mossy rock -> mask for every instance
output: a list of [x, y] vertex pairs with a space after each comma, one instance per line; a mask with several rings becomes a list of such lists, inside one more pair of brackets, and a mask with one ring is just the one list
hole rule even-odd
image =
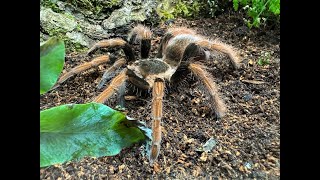
[[47, 40], [50, 36], [57, 36], [65, 40], [67, 52], [75, 50], [77, 51], [89, 48], [96, 42], [103, 39], [108, 39], [111, 35], [114, 36], [115, 28], [119, 28], [128, 25], [132, 22], [141, 22], [150, 19], [154, 16], [154, 10], [157, 4], [153, 1], [149, 0], [144, 1], [140, 0], [129, 0], [131, 1], [115, 0], [108, 1], [102, 0], [78, 0], [80, 1], [70, 0], [59, 1], [57, 0], [41, 0], [40, 5], [40, 40], [43, 41]]

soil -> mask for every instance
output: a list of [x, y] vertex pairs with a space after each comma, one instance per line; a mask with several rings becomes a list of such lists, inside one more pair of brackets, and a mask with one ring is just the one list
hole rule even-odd
[[[164, 99], [163, 136], [160, 155], [156, 164], [151, 168], [142, 143], [123, 150], [117, 156], [94, 158], [88, 157], [76, 162], [70, 162], [40, 169], [40, 179], [165, 179], [280, 179], [280, 32], [278, 24], [250, 30], [243, 24], [243, 18], [237, 14], [222, 14], [216, 18], [192, 20], [176, 19], [173, 26], [185, 26], [196, 30], [199, 34], [207, 36], [212, 39], [216, 38], [237, 48], [243, 60], [241, 70], [234, 70], [225, 55], [215, 55], [208, 65], [208, 70], [214, 77], [224, 101], [228, 107], [228, 113], [221, 120], [215, 117], [209, 107], [208, 96], [196, 80], [191, 80], [177, 91], [168, 91]], [[58, 88], [40, 97], [40, 110], [68, 103], [87, 103], [101, 92], [96, 87], [106, 68], [111, 65], [107, 64], [72, 77]], [[126, 100], [127, 116], [146, 122], [149, 128], [151, 124], [150, 109], [151, 97], [128, 93], [134, 99]], [[99, 50], [90, 57], [77, 53], [67, 54], [64, 72], [107, 51]], [[160, 39], [166, 27], [165, 25], [152, 27], [154, 33], [152, 43], [151, 56], [155, 56]], [[211, 137], [217, 143], [210, 152], [203, 152], [199, 150]], [[117, 105], [114, 97], [105, 104], [113, 108]], [[125, 37], [128, 28], [118, 30], [119, 37]]]

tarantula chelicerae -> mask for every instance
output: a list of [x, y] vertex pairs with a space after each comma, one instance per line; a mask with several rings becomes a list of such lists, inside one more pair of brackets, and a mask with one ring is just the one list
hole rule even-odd
[[[166, 81], [172, 84], [176, 84], [185, 78], [188, 73], [191, 73], [198, 78], [207, 90], [211, 97], [212, 106], [217, 117], [222, 117], [226, 111], [226, 107], [219, 95], [217, 87], [211, 74], [206, 71], [205, 63], [209, 58], [209, 52], [213, 50], [221, 52], [228, 55], [234, 68], [238, 68], [240, 61], [235, 50], [230, 46], [218, 41], [211, 41], [197, 34], [193, 30], [185, 28], [170, 28], [165, 34], [161, 41], [156, 58], [148, 58], [151, 46], [151, 38], [152, 34], [149, 28], [142, 25], [138, 25], [131, 30], [128, 36], [128, 41], [118, 38], [103, 40], [95, 44], [88, 52], [88, 55], [99, 48], [116, 47], [122, 47], [126, 58], [111, 58], [112, 56], [104, 55], [96, 58], [91, 61], [78, 66], [72, 69], [61, 77], [57, 83], [58, 86], [72, 76], [88, 69], [110, 61], [115, 61], [111, 67], [105, 72], [97, 88], [101, 88], [110, 75], [123, 65], [127, 66], [118, 75], [114, 77], [109, 85], [101, 94], [94, 98], [93, 102], [103, 103], [112, 95], [116, 92], [123, 98], [125, 92], [124, 89], [126, 83], [130, 83], [138, 88], [148, 90], [152, 90], [152, 141], [149, 158], [151, 165], [156, 160], [160, 150], [161, 134], [162, 103], [164, 95], [165, 85]], [[136, 60], [132, 46], [136, 42], [140, 42], [141, 58]]]

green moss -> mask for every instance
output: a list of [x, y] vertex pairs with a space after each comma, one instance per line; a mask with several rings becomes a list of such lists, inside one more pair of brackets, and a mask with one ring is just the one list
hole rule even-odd
[[75, 21], [75, 17], [72, 15], [68, 13], [64, 13], [63, 15], [68, 18], [68, 19], [73, 20]]
[[50, 29], [47, 30], [50, 37], [51, 36], [59, 36], [66, 33], [67, 31], [61, 28], [54, 28], [56, 29], [52, 29], [48, 30]]
[[66, 46], [65, 44], [66, 50], [67, 53], [76, 52], [85, 52], [89, 49], [87, 47], [82, 45], [79, 43], [75, 43], [71, 41], [67, 38], [66, 37], [62, 38], [64, 39]]
[[78, 30], [76, 31], [82, 32], [82, 29], [80, 25], [78, 24], [76, 28]]
[[59, 8], [56, 3], [56, 0], [41, 0], [40, 3], [41, 5], [45, 7], [50, 8], [55, 12], [57, 13], [61, 13], [62, 12]]
[[70, 3], [76, 7], [82, 9], [90, 11], [94, 14], [96, 15], [103, 11], [106, 8], [110, 8], [112, 9], [117, 6], [121, 7], [120, 6], [122, 1], [120, 0], [106, 0], [108, 1], [102, 0], [71, 0]]
[[[67, 36], [66, 38], [65, 32], [57, 29], [49, 32], [49, 37], [54, 37], [54, 36], [59, 38], [63, 40], [65, 43], [66, 52], [68, 53], [73, 52], [84, 52], [88, 50], [88, 47], [84, 46], [79, 43], [75, 43], [71, 41]], [[42, 41], [47, 40], [44, 37], [43, 35], [42, 37], [40, 33], [40, 41]]]
[[121, 0], [112, 0], [110, 1], [104, 1], [104, 3], [102, 3], [108, 7], [119, 6], [121, 4]]

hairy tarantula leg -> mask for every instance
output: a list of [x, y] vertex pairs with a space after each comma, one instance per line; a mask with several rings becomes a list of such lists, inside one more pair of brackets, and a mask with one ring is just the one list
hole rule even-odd
[[126, 85], [126, 81], [119, 87], [118, 92], [118, 98], [119, 96], [118, 101], [118, 105], [122, 106], [121, 107], [121, 108], [125, 108], [125, 95]]
[[170, 80], [171, 83], [175, 85], [176, 85], [183, 81], [190, 72], [188, 65], [192, 62], [196, 62], [202, 60], [207, 60], [209, 56], [202, 47], [194, 43], [190, 43], [185, 49], [183, 54], [181, 62], [174, 74], [172, 76]]
[[183, 27], [178, 27], [174, 28], [169, 28], [166, 34], [162, 37], [159, 48], [158, 47], [158, 52], [156, 56], [158, 58], [162, 58], [167, 45], [170, 39], [178, 35], [183, 34], [196, 35], [196, 32], [190, 29]]
[[240, 60], [238, 55], [235, 49], [231, 46], [217, 40], [211, 41], [213, 42], [206, 40], [201, 40], [196, 42], [199, 45], [203, 47], [205, 47], [211, 50], [215, 50], [219, 51], [228, 55], [234, 68], [236, 69], [240, 67], [240, 64], [241, 60]]
[[98, 96], [94, 98], [93, 102], [102, 103], [104, 103], [115, 91], [119, 91], [119, 87], [120, 87], [124, 84], [127, 79], [127, 74], [126, 76], [127, 70], [128, 69], [125, 69], [113, 79], [108, 87], [101, 93]]
[[164, 91], [165, 84], [163, 80], [159, 79], [157, 79], [154, 83], [153, 87], [152, 96], [152, 116], [153, 120], [152, 125], [152, 142], [149, 159], [151, 166], [154, 163], [158, 156], [160, 151], [161, 135], [161, 122], [163, 106], [162, 103], [163, 103]]
[[133, 43], [138, 41], [140, 42], [140, 46], [141, 58], [143, 59], [148, 58], [151, 47], [151, 39], [152, 33], [149, 28], [146, 27], [140, 24], [139, 24], [132, 29], [128, 36], [128, 40], [130, 44], [134, 44]]
[[196, 77], [198, 77], [205, 86], [210, 94], [212, 98], [212, 102], [217, 118], [220, 118], [224, 116], [226, 112], [227, 109], [224, 103], [220, 97], [219, 96], [218, 90], [216, 85], [214, 82], [213, 78], [210, 73], [205, 70], [205, 66], [204, 66], [200, 64], [190, 63], [188, 67], [194, 75], [195, 73]]
[[75, 67], [68, 72], [62, 75], [59, 80], [58, 80], [56, 84], [52, 89], [54, 89], [71, 77], [74, 75], [82, 72], [93, 67], [95, 67], [104, 63], [108, 62], [110, 59], [108, 55], [104, 55], [93, 59], [92, 61], [88, 62], [85, 63]]
[[161, 38], [159, 47], [158, 48], [158, 52], [156, 56], [158, 58], [162, 58], [163, 56], [163, 52], [165, 48], [166, 47], [169, 40], [174, 37], [171, 33], [167, 32], [169, 33], [167, 33]]
[[205, 51], [201, 46], [194, 43], [190, 43], [185, 49], [183, 54], [182, 61], [183, 62], [189, 62], [191, 60], [195, 61], [204, 60], [208, 59], [207, 55]]
[[123, 50], [125, 54], [129, 61], [134, 61], [135, 59], [133, 50], [130, 44], [128, 43], [124, 40], [120, 38], [114, 38], [112, 39], [104, 40], [100, 41], [95, 44], [88, 50], [87, 55], [91, 54], [93, 52], [99, 48], [117, 47], [121, 47]]
[[114, 62], [114, 64], [106, 70], [101, 79], [97, 87], [99, 89], [101, 89], [106, 82], [107, 81], [111, 78], [111, 76], [116, 70], [117, 69], [126, 63], [126, 60], [123, 58], [121, 58]]

